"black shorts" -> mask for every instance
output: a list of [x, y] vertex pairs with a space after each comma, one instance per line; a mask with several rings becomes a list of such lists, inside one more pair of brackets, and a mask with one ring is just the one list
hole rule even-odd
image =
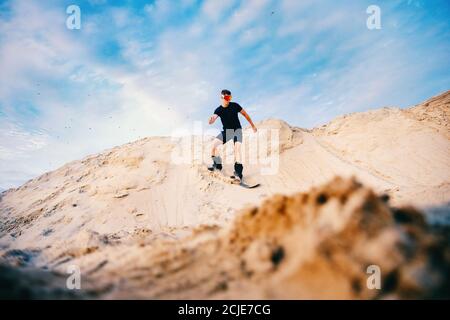
[[229, 141], [233, 139], [234, 144], [235, 143], [238, 142], [242, 143], [242, 129], [240, 128], [236, 129], [225, 129], [227, 130], [221, 132], [216, 138], [222, 141], [223, 143], [224, 144]]

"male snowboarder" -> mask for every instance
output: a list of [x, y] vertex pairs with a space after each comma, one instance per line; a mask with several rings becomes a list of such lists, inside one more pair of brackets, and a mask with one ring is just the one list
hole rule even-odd
[[221, 105], [215, 110], [213, 115], [210, 117], [209, 122], [210, 125], [214, 123], [219, 116], [223, 125], [223, 129], [221, 132], [214, 140], [212, 145], [211, 154], [213, 162], [212, 166], [208, 167], [209, 171], [222, 170], [222, 162], [220, 157], [217, 153], [217, 147], [228, 142], [228, 141], [233, 140], [234, 144], [234, 154], [235, 158], [234, 171], [234, 177], [238, 179], [242, 182], [243, 174], [243, 167], [241, 158], [242, 128], [239, 120], [238, 113], [240, 113], [245, 117], [252, 127], [253, 131], [257, 133], [257, 129], [250, 117], [242, 107], [237, 102], [231, 102], [232, 96], [230, 91], [226, 89], [221, 91]]

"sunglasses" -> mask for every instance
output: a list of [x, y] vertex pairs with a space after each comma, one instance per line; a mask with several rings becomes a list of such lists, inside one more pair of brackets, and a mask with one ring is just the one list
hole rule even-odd
[[231, 95], [222, 95], [222, 99], [227, 100], [225, 101], [230, 101], [232, 97]]

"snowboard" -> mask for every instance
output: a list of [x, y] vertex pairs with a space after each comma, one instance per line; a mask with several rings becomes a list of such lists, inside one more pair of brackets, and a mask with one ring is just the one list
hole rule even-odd
[[250, 184], [248, 184], [243, 181], [238, 179], [233, 175], [229, 177], [237, 183], [233, 183], [236, 184], [240, 185], [240, 186], [248, 189], [252, 189], [260, 186], [260, 183]]
[[250, 189], [256, 188], [260, 186], [260, 183], [252, 184], [254, 185], [249, 185], [243, 182], [240, 182], [239, 184], [240, 186], [245, 188]]

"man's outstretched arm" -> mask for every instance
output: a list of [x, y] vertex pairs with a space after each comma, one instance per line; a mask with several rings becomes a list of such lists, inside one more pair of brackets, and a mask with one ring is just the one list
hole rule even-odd
[[257, 128], [256, 127], [252, 121], [250, 117], [244, 109], [243, 108], [240, 112], [247, 120], [250, 124], [254, 132], [257, 132]]
[[210, 125], [213, 124], [218, 117], [218, 116], [217, 114], [213, 114], [209, 119], [209, 123]]

